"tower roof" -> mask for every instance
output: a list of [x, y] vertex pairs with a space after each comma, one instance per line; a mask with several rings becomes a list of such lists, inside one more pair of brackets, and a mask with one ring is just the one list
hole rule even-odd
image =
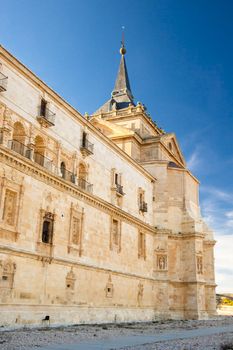
[[133, 97], [131, 91], [129, 79], [127, 69], [125, 58], [124, 56], [126, 52], [126, 51], [123, 45], [120, 50], [121, 56], [120, 64], [114, 88], [112, 95], [113, 97], [117, 95], [128, 94], [131, 99], [133, 99]]
[[98, 109], [95, 113], [106, 112], [113, 111], [111, 110], [118, 109], [116, 110], [122, 109], [127, 107], [131, 104], [134, 105], [132, 92], [131, 91], [130, 85], [125, 58], [126, 51], [123, 41], [120, 50], [121, 58], [117, 76], [116, 79], [114, 89], [111, 95], [111, 99], [106, 102], [103, 106]]

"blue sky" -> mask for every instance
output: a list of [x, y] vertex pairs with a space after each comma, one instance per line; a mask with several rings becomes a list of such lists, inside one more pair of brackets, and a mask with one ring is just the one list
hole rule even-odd
[[216, 248], [216, 279], [219, 291], [233, 292], [232, 254], [233, 236], [233, 70], [233, 2], [229, 0], [197, 0], [193, 1], [181, 0], [127, 0], [123, 1], [103, 0], [16, 0], [0, 1], [0, 43], [82, 113], [86, 112], [91, 113], [108, 99], [113, 88], [120, 58], [119, 51], [122, 25], [126, 27], [125, 32], [127, 53], [126, 58], [131, 85], [135, 100], [143, 102], [154, 120], [168, 132], [175, 132], [190, 169], [201, 181], [200, 197], [203, 215], [215, 231], [215, 236], [218, 241]]

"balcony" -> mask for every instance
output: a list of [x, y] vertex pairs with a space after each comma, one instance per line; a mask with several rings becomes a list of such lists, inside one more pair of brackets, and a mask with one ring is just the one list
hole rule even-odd
[[39, 108], [39, 112], [37, 118], [38, 122], [44, 127], [50, 127], [55, 125], [55, 113], [51, 111], [46, 107], [45, 108], [41, 108], [41, 105]]
[[61, 168], [61, 172], [62, 176], [63, 179], [70, 182], [75, 183], [75, 177], [74, 173], [71, 172], [63, 168]]
[[140, 208], [139, 208], [142, 213], [143, 211], [143, 213], [148, 211], [147, 207], [147, 203], [144, 202], [144, 200], [141, 204], [140, 202]]
[[92, 193], [93, 191], [93, 184], [91, 184], [85, 180], [81, 178], [78, 178], [77, 181], [77, 186], [81, 189], [87, 192]]
[[86, 138], [83, 138], [80, 146], [80, 150], [83, 156], [87, 156], [93, 154], [94, 150], [94, 144], [90, 143]]
[[[65, 180], [70, 182], [74, 184], [84, 191], [91, 193], [93, 193], [93, 184], [91, 184], [84, 179], [82, 178], [77, 178], [75, 174], [63, 168], [60, 168], [61, 173], [61, 177]], [[32, 160], [32, 154], [33, 150], [22, 143], [16, 140], [9, 140], [8, 143], [8, 148], [13, 151], [31, 160]], [[33, 158], [34, 162], [43, 167], [57, 176], [58, 172], [58, 168], [54, 165], [52, 160], [46, 157], [42, 154], [36, 151], [34, 152], [34, 156]]]
[[116, 184], [116, 193], [119, 195], [123, 196], [125, 193], [123, 191], [123, 186], [119, 184]]
[[3, 92], [7, 90], [7, 85], [8, 77], [4, 75], [4, 74], [0, 72], [0, 92]]
[[55, 172], [56, 170], [56, 168], [53, 163], [52, 160], [51, 160], [43, 155], [37, 152], [35, 152], [34, 155], [34, 159], [35, 163], [36, 163], [43, 167], [52, 172]]
[[31, 155], [32, 149], [26, 146], [22, 143], [16, 140], [9, 140], [8, 143], [8, 148], [9, 148], [15, 152], [16, 152], [21, 155], [29, 159], [30, 159]]

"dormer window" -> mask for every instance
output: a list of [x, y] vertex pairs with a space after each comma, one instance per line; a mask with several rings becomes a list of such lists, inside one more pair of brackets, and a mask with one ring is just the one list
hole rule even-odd
[[51, 111], [48, 107], [49, 104], [48, 103], [45, 99], [42, 98], [41, 101], [39, 108], [39, 114], [37, 118], [37, 119], [42, 126], [47, 127], [54, 126], [55, 124], [55, 113]]

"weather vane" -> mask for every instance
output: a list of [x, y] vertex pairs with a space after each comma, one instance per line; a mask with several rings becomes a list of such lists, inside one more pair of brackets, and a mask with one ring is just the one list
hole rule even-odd
[[125, 26], [122, 26], [122, 34], [121, 47], [120, 52], [123, 56], [126, 52], [125, 45], [125, 41], [124, 34]]

